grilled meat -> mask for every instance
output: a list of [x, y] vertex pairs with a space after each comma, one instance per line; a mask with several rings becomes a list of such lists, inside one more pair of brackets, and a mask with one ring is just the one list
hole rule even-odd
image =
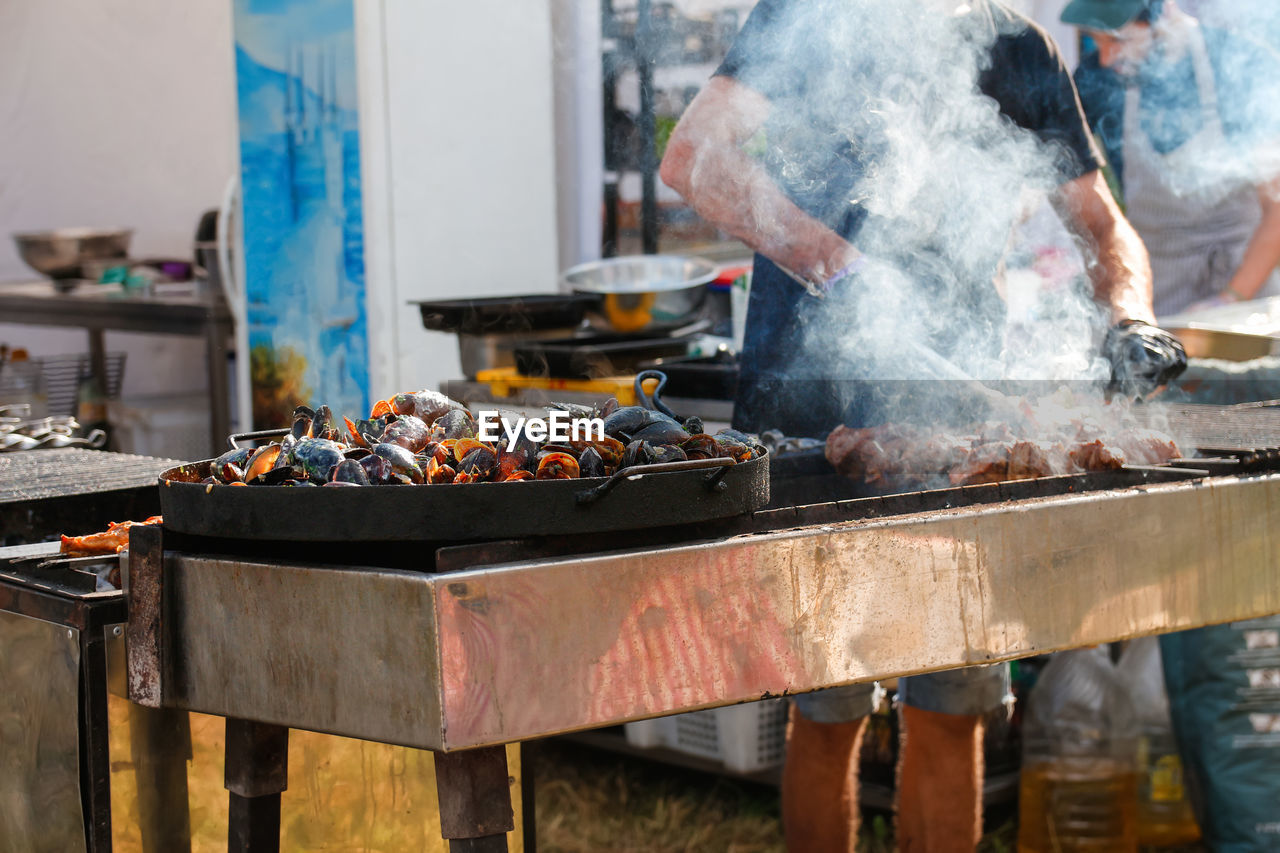
[[118, 553], [128, 547], [130, 528], [134, 526], [160, 524], [163, 520], [161, 516], [153, 516], [142, 522], [127, 521], [110, 523], [107, 531], [74, 537], [61, 536], [60, 554], [76, 557], [109, 555]]
[[[1057, 427], [1049, 427], [1029, 415], [1023, 426], [988, 422], [963, 433], [949, 434], [898, 423], [859, 429], [840, 426], [827, 438], [826, 457], [839, 473], [884, 490], [973, 485], [1115, 469], [1127, 464], [1150, 465], [1163, 464], [1182, 455], [1172, 438], [1155, 430], [1127, 426], [1107, 428], [1098, 416], [1085, 412], [1073, 412], [1070, 418], [1059, 418]], [[1033, 439], [1018, 432], [1032, 423], [1040, 436]]]

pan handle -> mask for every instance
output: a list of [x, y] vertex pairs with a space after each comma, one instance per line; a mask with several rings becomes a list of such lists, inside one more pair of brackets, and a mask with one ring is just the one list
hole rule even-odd
[[[657, 370], [644, 370], [637, 374], [634, 381], [634, 388], [637, 400], [644, 408], [657, 411], [672, 418], [678, 422], [682, 420], [660, 400], [660, 395], [668, 379], [666, 374]], [[646, 394], [642, 384], [649, 379], [657, 379], [658, 383], [652, 397]]]
[[252, 432], [233, 434], [229, 436], [229, 441], [230, 445], [233, 450], [242, 448], [239, 442], [258, 440], [268, 438], [282, 437], [290, 432], [290, 428], [281, 428], [277, 429], [263, 430]]
[[688, 460], [651, 465], [633, 466], [621, 469], [600, 485], [577, 493], [575, 497], [577, 505], [585, 505], [593, 503], [608, 494], [623, 480], [653, 474], [695, 470], [711, 470], [705, 481], [706, 488], [716, 491], [722, 491], [727, 487], [723, 480], [729, 469], [735, 465], [735, 460], [727, 458], [706, 459]]

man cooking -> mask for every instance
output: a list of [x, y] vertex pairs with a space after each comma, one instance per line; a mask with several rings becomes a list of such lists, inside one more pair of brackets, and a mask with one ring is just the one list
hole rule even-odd
[[1193, 306], [1229, 303], [1280, 294], [1280, 139], [1280, 58], [1262, 45], [1221, 30], [1204, 27], [1168, 0], [1073, 0], [1062, 13], [1062, 20], [1087, 30], [1099, 48], [1083, 60], [1075, 76], [1087, 118], [1100, 137], [1123, 191], [1128, 217], [1147, 246], [1153, 269], [1155, 311], [1163, 317]]
[[[1004, 308], [994, 280], [1027, 186], [1044, 185], [1064, 215], [1090, 243], [1092, 293], [1109, 333], [1103, 348], [1116, 386], [1142, 394], [1168, 381], [1186, 365], [1180, 345], [1153, 324], [1147, 254], [1108, 193], [1073, 85], [1052, 41], [1031, 23], [993, 0], [900, 0], [760, 0], [722, 66], [684, 114], [668, 145], [660, 175], [704, 217], [757, 251], [734, 421], [738, 428], [823, 437], [837, 424], [873, 425], [920, 406], [902, 388], [971, 387], [972, 383], [919, 383], [914, 380], [984, 377], [999, 359]], [[899, 771], [898, 843], [903, 850], [972, 850], [981, 832], [982, 717], [1007, 697], [1007, 668], [997, 665], [912, 677], [899, 682], [905, 738]], [[876, 702], [874, 685], [853, 685], [796, 697], [783, 782], [783, 816], [788, 848], [797, 851], [854, 850], [858, 821], [856, 770], [860, 739]]]

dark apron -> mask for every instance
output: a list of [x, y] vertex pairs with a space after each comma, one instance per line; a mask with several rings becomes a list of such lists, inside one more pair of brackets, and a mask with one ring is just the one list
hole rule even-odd
[[[774, 428], [789, 436], [824, 438], [836, 425], [871, 426], [892, 421], [937, 422], [938, 412], [946, 412], [958, 424], [977, 418], [968, 390], [953, 382], [939, 381], [923, 369], [913, 378], [912, 365], [900, 356], [884, 357], [876, 344], [860, 339], [856, 289], [865, 281], [853, 280], [847, 292], [820, 298], [812, 295], [768, 259], [756, 255], [733, 420], [734, 428], [757, 433]], [[941, 278], [938, 259], [922, 252], [913, 259], [898, 259], [897, 264], [912, 271], [916, 281], [932, 280], [917, 316], [902, 317], [903, 332], [948, 357], [960, 349], [984, 348], [988, 357], [998, 354], [1003, 342], [1004, 306], [993, 286], [984, 282], [968, 287]], [[834, 364], [832, 354], [837, 341], [842, 357]]]

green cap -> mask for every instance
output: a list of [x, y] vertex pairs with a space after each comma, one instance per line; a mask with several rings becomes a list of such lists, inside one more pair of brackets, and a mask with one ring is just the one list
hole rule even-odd
[[1072, 0], [1061, 13], [1061, 22], [1088, 29], [1103, 30], [1118, 30], [1131, 22], [1150, 6], [1148, 0]]

